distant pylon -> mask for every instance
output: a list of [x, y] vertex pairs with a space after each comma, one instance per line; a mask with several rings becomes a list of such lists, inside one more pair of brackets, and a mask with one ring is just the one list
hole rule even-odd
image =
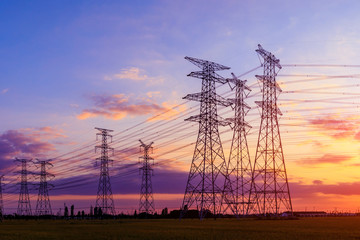
[[278, 115], [282, 115], [277, 104], [277, 100], [281, 90], [275, 79], [277, 73], [276, 69], [281, 69], [280, 60], [276, 58], [273, 54], [263, 49], [260, 43], [256, 51], [263, 59], [264, 75], [260, 76], [256, 76], [262, 83], [262, 101], [256, 102], [258, 106], [262, 108], [261, 119], [253, 171], [250, 201], [252, 204], [250, 210], [253, 213], [266, 216], [279, 216], [284, 211], [289, 211], [292, 215], [292, 207], [290, 194], [280, 134], [278, 120]]
[[48, 172], [47, 173], [47, 168], [49, 168], [53, 166], [50, 162], [51, 160], [39, 160], [34, 164], [39, 164], [41, 169], [40, 174], [40, 182], [39, 187], [38, 198], [36, 208], [35, 215], [39, 216], [44, 215], [52, 215], [52, 211], [49, 196], [48, 187], [52, 185], [47, 182], [47, 178], [50, 177], [54, 177], [54, 175]]
[[143, 159], [142, 163], [142, 167], [139, 168], [142, 172], [142, 181], [140, 194], [139, 213], [145, 212], [147, 214], [152, 214], [155, 212], [155, 208], [153, 195], [152, 184], [152, 178], [153, 169], [152, 169], [150, 161], [154, 161], [152, 160], [154, 159], [149, 156], [150, 153], [149, 153], [152, 148], [153, 141], [149, 145], [144, 144], [141, 140], [139, 140], [141, 144], [140, 146], [143, 151], [143, 156], [139, 158]]
[[245, 100], [251, 90], [246, 84], [247, 80], [239, 80], [232, 72], [233, 78], [227, 80], [231, 83], [230, 86], [234, 85], [231, 90], [235, 89], [235, 99], [229, 99], [233, 104], [235, 112], [235, 117], [226, 120], [233, 122], [233, 136], [227, 168], [228, 177], [226, 179], [224, 187], [224, 200], [225, 206], [223, 209], [224, 214], [230, 208], [236, 216], [245, 216], [247, 213], [251, 185], [252, 173], [252, 169], [247, 140], [247, 133], [250, 128], [249, 124], [245, 121], [245, 117], [250, 108], [245, 102]]
[[1, 175], [0, 178], [0, 221], [2, 220], [4, 213], [3, 199], [2, 194], [2, 183], [3, 175]]
[[202, 79], [202, 88], [200, 93], [189, 94], [183, 98], [200, 102], [200, 115], [192, 116], [184, 120], [199, 122], [199, 130], [193, 157], [184, 196], [180, 217], [181, 219], [194, 204], [199, 213], [199, 218], [203, 219], [208, 213], [212, 213], [215, 219], [218, 213], [220, 213], [223, 188], [226, 175], [226, 160], [224, 155], [219, 133], [218, 126], [222, 126], [229, 125], [229, 122], [222, 120], [217, 113], [217, 105], [221, 105], [226, 107], [232, 105], [229, 101], [216, 94], [216, 83], [226, 84], [227, 80], [214, 72], [216, 71], [230, 69], [230, 68], [213, 62], [189, 57], [184, 58], [203, 70], [191, 73], [187, 76], [190, 76]]
[[114, 130], [99, 128], [94, 128], [101, 132], [96, 135], [102, 137], [102, 144], [95, 147], [95, 151], [97, 149], [101, 149], [101, 157], [96, 159], [100, 161], [100, 175], [96, 203], [96, 207], [101, 208], [103, 214], [110, 214], [115, 215], [115, 210], [113, 198], [109, 173], [109, 162], [111, 162], [114, 160], [109, 159], [109, 150], [113, 151], [113, 148], [109, 147], [108, 140], [109, 138], [112, 139], [112, 135], [108, 134]]
[[28, 187], [27, 178], [28, 172], [27, 167], [27, 163], [33, 161], [30, 159], [20, 159], [16, 158], [15, 160], [16, 162], [20, 162], [22, 167], [20, 171], [17, 173], [21, 173], [20, 191], [18, 203], [17, 214], [21, 216], [31, 216], [32, 214], [30, 201]]

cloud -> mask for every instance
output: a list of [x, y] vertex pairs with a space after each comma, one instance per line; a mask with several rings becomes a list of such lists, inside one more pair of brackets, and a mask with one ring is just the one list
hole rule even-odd
[[165, 80], [161, 77], [151, 77], [145, 74], [145, 71], [139, 68], [135, 67], [131, 67], [129, 68], [120, 69], [122, 70], [120, 72], [112, 75], [111, 76], [107, 75], [104, 76], [104, 80], [109, 81], [116, 79], [123, 79], [135, 81], [145, 81], [152, 85], [153, 84], [158, 84], [163, 82]]
[[[113, 194], [139, 194], [141, 183], [141, 175], [139, 175], [139, 164], [127, 164], [117, 168], [114, 173], [113, 167], [110, 168], [110, 179]], [[96, 190], [98, 185], [98, 175], [90, 174], [75, 176], [59, 179], [52, 180], [51, 182], [55, 187], [51, 194], [53, 195], [71, 194], [82, 195], [96, 194]], [[154, 174], [152, 177], [153, 192], [156, 193], [179, 194], [183, 194], [185, 189], [188, 172], [184, 172], [170, 169], [164, 169], [154, 166]]]
[[298, 183], [290, 183], [290, 188], [291, 192], [294, 197], [304, 197], [312, 195], [321, 194], [331, 195], [331, 194], [348, 196], [351, 195], [360, 195], [360, 182], [341, 182], [333, 184], [325, 184], [321, 181], [315, 179], [314, 184], [308, 184], [310, 185]]
[[54, 145], [48, 141], [50, 140], [67, 137], [61, 133], [63, 132], [52, 127], [48, 127], [36, 128], [31, 128], [15, 130], [9, 130], [0, 135], [0, 163], [7, 165], [6, 160], [11, 160], [17, 157], [27, 157], [32, 158], [39, 157], [43, 157], [50, 152], [54, 151], [55, 149]]
[[328, 116], [324, 118], [312, 119], [308, 120], [308, 122], [316, 128], [327, 131], [325, 132], [332, 137], [337, 139], [341, 139], [346, 138], [353, 135], [357, 128], [358, 123], [352, 119], [335, 119], [331, 116]]
[[355, 140], [360, 140], [360, 131], [356, 133], [354, 137]]
[[324, 148], [328, 146], [329, 145], [327, 145], [320, 141], [316, 140], [306, 140], [299, 143], [300, 147], [302, 145], [309, 145], [314, 146], [318, 148]]
[[150, 91], [152, 92], [147, 92], [146, 95], [150, 98], [157, 97], [161, 97], [161, 93], [158, 91]]
[[[162, 104], [155, 103], [153, 99], [148, 97], [142, 98], [138, 98], [134, 99], [130, 96], [126, 96], [125, 94], [108, 95], [96, 95], [91, 98], [95, 105], [93, 108], [86, 109], [82, 111], [83, 112], [76, 117], [81, 120], [100, 116], [114, 120], [119, 120], [124, 118], [127, 116], [142, 116], [151, 114], [158, 115], [165, 112], [161, 119], [168, 118], [170, 114], [176, 114], [179, 112], [171, 107], [174, 106], [164, 101]], [[160, 120], [160, 117], [155, 120]], [[156, 118], [151, 118], [152, 121]]]
[[323, 184], [323, 181], [319, 180], [314, 180], [313, 183], [314, 184], [316, 185]]
[[127, 79], [136, 81], [140, 81], [147, 80], [149, 77], [147, 75], [139, 73], [142, 72], [139, 68], [133, 67], [130, 68], [126, 69], [122, 69], [120, 73], [114, 75], [114, 78], [119, 79]]
[[353, 156], [345, 155], [340, 155], [326, 154], [322, 155], [324, 156], [319, 157], [309, 158], [305, 158], [298, 161], [299, 164], [310, 165], [326, 164], [330, 163], [331, 164], [338, 164], [349, 160], [353, 158]]
[[9, 91], [8, 87], [7, 89], [3, 89], [1, 92], [1, 94], [5, 94]]
[[70, 107], [75, 108], [79, 108], [79, 105], [77, 104], [72, 103], [71, 105], [70, 103]]
[[53, 145], [47, 142], [40, 141], [22, 132], [15, 130], [10, 130], [0, 135], [0, 160], [8, 160], [13, 159], [19, 155], [24, 156], [30, 157], [42, 155], [44, 153], [55, 150]]

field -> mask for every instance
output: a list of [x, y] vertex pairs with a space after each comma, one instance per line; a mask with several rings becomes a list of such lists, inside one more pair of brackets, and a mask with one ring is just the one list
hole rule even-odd
[[249, 219], [245, 220], [227, 219], [221, 219], [215, 220], [209, 219], [201, 221], [193, 219], [186, 219], [181, 221], [172, 219], [150, 220], [70, 220], [6, 220], [0, 224], [0, 240], [15, 239], [121, 239], [204, 239], [210, 240], [215, 239], [223, 240], [230, 239], [328, 239], [360, 239], [360, 217], [330, 217], [328, 218], [302, 218], [298, 220], [257, 220]]

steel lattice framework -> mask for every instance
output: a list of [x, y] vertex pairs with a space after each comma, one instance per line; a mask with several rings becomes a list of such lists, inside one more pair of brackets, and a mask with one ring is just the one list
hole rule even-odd
[[27, 167], [27, 163], [33, 161], [30, 159], [20, 159], [16, 158], [14, 162], [20, 162], [22, 167], [21, 171], [17, 172], [21, 174], [20, 191], [18, 203], [17, 214], [21, 216], [31, 216], [32, 214], [30, 200], [29, 195], [27, 178], [28, 172]]
[[263, 49], [259, 43], [256, 51], [263, 59], [264, 75], [260, 76], [256, 76], [262, 83], [262, 101], [255, 102], [262, 109], [260, 126], [253, 170], [253, 174], [251, 188], [251, 195], [250, 200], [252, 204], [249, 210], [253, 213], [266, 216], [273, 215], [278, 216], [285, 210], [292, 213], [292, 207], [290, 194], [281, 140], [278, 121], [278, 115], [282, 114], [277, 105], [277, 100], [281, 90], [276, 81], [277, 69], [281, 70], [280, 60], [276, 58], [273, 54]]
[[217, 105], [230, 106], [230, 102], [216, 94], [216, 83], [220, 83], [224, 84], [228, 81], [214, 71], [231, 69], [230, 68], [213, 62], [189, 57], [184, 58], [203, 70], [190, 73], [188, 76], [194, 77], [202, 79], [202, 88], [200, 93], [189, 94], [183, 98], [200, 102], [200, 115], [192, 116], [184, 120], [199, 122], [199, 127], [198, 136], [191, 165], [183, 201], [180, 218], [182, 218], [194, 204], [199, 212], [199, 218], [202, 219], [206, 216], [206, 214], [211, 212], [215, 217], [221, 211], [222, 195], [226, 174], [226, 161], [223, 150], [218, 128], [219, 125], [229, 125], [229, 122], [222, 120], [217, 113]]
[[102, 144], [95, 147], [95, 152], [97, 149], [101, 149], [101, 157], [96, 159], [100, 162], [100, 174], [98, 188], [96, 203], [96, 207], [101, 208], [103, 214], [110, 214], [115, 215], [115, 210], [113, 198], [109, 173], [109, 162], [111, 162], [114, 160], [109, 159], [109, 150], [111, 151], [115, 150], [109, 146], [108, 141], [109, 137], [111, 140], [113, 136], [108, 133], [114, 131], [112, 130], [100, 128], [94, 128], [101, 132], [96, 134], [97, 136], [101, 136], [102, 140]]
[[2, 192], [2, 180], [4, 176], [5, 175], [1, 175], [0, 178], [0, 221], [2, 220], [4, 213], [3, 201]]
[[141, 157], [142, 161], [142, 167], [139, 168], [142, 173], [142, 182], [141, 187], [140, 194], [139, 213], [145, 212], [147, 214], [152, 214], [155, 212], [155, 208], [153, 194], [152, 183], [152, 179], [153, 169], [152, 169], [150, 161], [154, 161], [152, 160], [154, 159], [149, 156], [149, 153], [152, 148], [153, 141], [149, 145], [144, 144], [141, 140], [139, 140], [141, 144], [140, 147], [141, 148], [143, 152], [143, 156]]
[[233, 123], [233, 135], [227, 170], [228, 177], [226, 179], [224, 187], [224, 200], [227, 205], [223, 208], [224, 214], [230, 208], [236, 216], [243, 216], [247, 214], [250, 193], [252, 174], [252, 169], [247, 140], [247, 135], [248, 131], [251, 127], [245, 120], [245, 116], [251, 108], [244, 102], [251, 90], [246, 84], [247, 80], [239, 80], [232, 72], [233, 78], [227, 80], [230, 82], [230, 86], [234, 85], [235, 86], [230, 88], [235, 91], [235, 99], [229, 99], [233, 104], [235, 114], [234, 118], [226, 119]]
[[47, 178], [52, 178], [55, 176], [47, 171], [47, 168], [50, 168], [54, 166], [49, 162], [52, 160], [41, 160], [43, 161], [38, 160], [35, 164], [41, 165], [40, 166], [40, 170], [41, 168], [40, 175], [40, 182], [39, 187], [38, 198], [36, 208], [35, 215], [39, 216], [44, 215], [52, 215], [52, 211], [50, 202], [48, 188], [50, 187], [48, 186], [53, 187], [53, 185], [47, 182]]

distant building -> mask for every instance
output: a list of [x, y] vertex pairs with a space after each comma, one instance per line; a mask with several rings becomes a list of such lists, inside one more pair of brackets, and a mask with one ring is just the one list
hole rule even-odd
[[[293, 216], [298, 217], [324, 217], [328, 215], [325, 211], [294, 211], [293, 214]], [[290, 216], [291, 214], [292, 213], [288, 211], [281, 214], [284, 216]]]

